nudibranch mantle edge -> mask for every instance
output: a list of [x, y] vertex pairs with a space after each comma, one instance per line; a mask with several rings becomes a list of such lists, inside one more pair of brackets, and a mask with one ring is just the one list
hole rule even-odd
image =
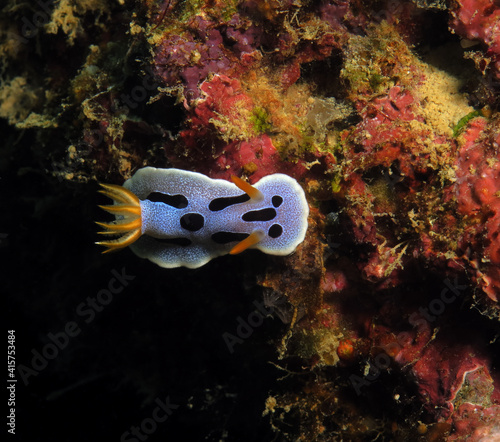
[[113, 199], [115, 204], [101, 207], [116, 216], [116, 222], [98, 224], [106, 229], [102, 235], [122, 235], [119, 239], [98, 242], [111, 250], [129, 246], [139, 257], [146, 258], [164, 268], [186, 267], [195, 268], [202, 266], [215, 257], [230, 253], [235, 254], [249, 248], [254, 248], [273, 255], [290, 255], [304, 239], [307, 230], [309, 210], [304, 191], [294, 178], [284, 174], [274, 174], [263, 177], [253, 186], [234, 176], [232, 182], [220, 179], [212, 179], [202, 174], [173, 168], [167, 169], [145, 167], [137, 171], [123, 186], [105, 185], [101, 192]]

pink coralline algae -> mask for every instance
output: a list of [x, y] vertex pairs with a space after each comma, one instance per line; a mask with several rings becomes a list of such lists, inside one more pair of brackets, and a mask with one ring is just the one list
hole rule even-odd
[[297, 178], [303, 176], [306, 170], [302, 164], [291, 165], [283, 164], [278, 153], [271, 140], [266, 134], [255, 137], [248, 141], [234, 141], [224, 147], [222, 152], [208, 172], [212, 176], [225, 179], [230, 179], [231, 175], [245, 173], [251, 175], [250, 182], [252, 183], [257, 181], [264, 176], [277, 172], [286, 173]]
[[360, 100], [356, 104], [363, 119], [350, 135], [351, 141], [361, 147], [360, 152], [352, 156], [356, 166], [362, 163], [364, 168], [379, 166], [388, 168], [393, 164], [397, 163], [399, 173], [412, 183], [415, 183], [415, 174], [425, 172], [428, 168], [429, 151], [421, 141], [429, 136], [435, 136], [434, 143], [443, 143], [443, 137], [429, 133], [425, 129], [419, 133], [414, 128], [419, 126], [407, 124], [411, 121], [424, 122], [424, 117], [418, 114], [418, 104], [411, 92], [399, 86], [394, 86], [385, 94], [370, 101]]
[[[484, 353], [483, 345], [480, 340], [465, 339], [460, 343], [455, 343], [452, 338], [435, 337], [429, 323], [422, 318], [413, 320], [420, 323], [414, 331], [403, 333], [399, 336], [399, 342], [389, 340], [379, 344], [387, 350], [394, 352], [394, 361], [402, 367], [406, 367], [415, 379], [423, 402], [430, 411], [437, 414], [445, 420], [453, 416], [455, 402], [459, 400], [458, 395], [465, 386], [467, 374], [475, 372], [480, 369], [486, 370], [487, 376], [489, 376], [488, 367], [490, 363]], [[493, 389], [493, 382], [490, 377], [491, 387], [490, 396]], [[486, 401], [486, 397], [478, 399]]]
[[[243, 91], [240, 80], [219, 74], [210, 79], [203, 82], [199, 89], [202, 96], [189, 110], [188, 116], [189, 128], [181, 132], [181, 137], [188, 148], [194, 148], [202, 143], [215, 142], [219, 141], [219, 144], [232, 138], [249, 138], [248, 132], [253, 130], [250, 124], [251, 111], [254, 106], [252, 99]], [[233, 126], [237, 124], [241, 124], [238, 131]]]
[[465, 403], [459, 407], [453, 420], [455, 431], [448, 439], [450, 441], [464, 441], [477, 442], [496, 441], [500, 440], [500, 426], [498, 417], [500, 414], [500, 405], [494, 405], [487, 407], [482, 406], [472, 403]]
[[491, 69], [496, 80], [500, 80], [500, 9], [497, 2], [493, 0], [461, 0], [453, 3], [452, 16], [450, 23], [451, 28], [462, 37], [471, 40], [480, 42], [485, 50], [485, 58], [481, 62], [481, 70]]
[[237, 73], [245, 70], [259, 55], [255, 50], [261, 43], [261, 31], [247, 20], [244, 20], [236, 14], [224, 27], [215, 23], [196, 16], [180, 34], [170, 33], [164, 38], [156, 50], [155, 61], [155, 67], [158, 75], [167, 87], [181, 86], [186, 99], [191, 100], [199, 97], [199, 86], [201, 82], [208, 78], [209, 74]]
[[[245, 174], [251, 176], [251, 182], [255, 182], [265, 175], [278, 172], [286, 172], [297, 178], [303, 176], [306, 170], [303, 159], [293, 163], [283, 162], [270, 137], [266, 133], [260, 135], [256, 115], [259, 111], [251, 97], [244, 92], [239, 80], [223, 75], [216, 75], [201, 84], [200, 89], [201, 96], [194, 106], [189, 107], [188, 117], [189, 127], [180, 132], [180, 136], [187, 148], [200, 153], [194, 162], [198, 171], [205, 173], [212, 177], [228, 179], [233, 175]], [[178, 167], [186, 167], [189, 162], [193, 163], [193, 158], [184, 158], [174, 153], [168, 158]]]
[[[349, 204], [346, 211], [350, 218], [354, 237], [357, 242], [374, 245], [377, 249], [366, 255], [366, 259], [358, 264], [362, 273], [367, 280], [377, 284], [380, 289], [397, 285], [404, 280], [399, 273], [411, 259], [411, 255], [416, 256], [420, 255], [432, 260], [436, 258], [436, 251], [426, 232], [421, 232], [419, 243], [415, 246], [395, 239], [393, 230], [387, 228], [379, 221], [401, 210], [406, 206], [409, 215], [421, 209], [411, 207], [419, 200], [422, 187], [421, 176], [432, 176], [434, 170], [438, 167], [434, 152], [429, 147], [428, 140], [437, 145], [445, 145], [451, 142], [444, 135], [432, 132], [430, 127], [423, 123], [425, 119], [413, 94], [399, 86], [389, 88], [386, 94], [369, 100], [362, 98], [356, 103], [362, 120], [354, 129], [343, 134], [343, 142], [351, 148], [343, 150], [348, 161], [344, 168], [344, 177], [346, 184], [343, 191], [346, 198], [356, 204]], [[367, 180], [359, 170], [367, 172], [372, 171], [373, 177]], [[398, 200], [397, 195], [405, 196]], [[402, 188], [408, 189], [401, 193]], [[440, 229], [437, 225], [432, 228]]]
[[491, 299], [497, 302], [500, 298], [500, 134], [497, 130], [498, 121], [492, 121], [489, 125], [484, 118], [476, 118], [470, 124], [468, 129], [463, 135], [463, 144], [459, 152], [456, 164], [457, 170], [457, 179], [455, 188], [459, 211], [466, 218], [467, 224], [462, 241], [462, 249], [474, 267], [478, 283]]

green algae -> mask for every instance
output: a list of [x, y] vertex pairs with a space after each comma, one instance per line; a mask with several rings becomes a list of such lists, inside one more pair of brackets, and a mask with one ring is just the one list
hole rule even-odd
[[250, 118], [250, 122], [254, 129], [256, 133], [261, 134], [270, 132], [272, 128], [272, 125], [270, 120], [270, 116], [268, 112], [264, 107], [256, 106], [253, 110]]
[[331, 190], [333, 194], [339, 193], [342, 189], [342, 179], [341, 175], [335, 175], [333, 179], [331, 181]]
[[369, 31], [366, 36], [351, 36], [346, 52], [347, 56], [340, 77], [346, 81], [353, 96], [361, 95], [373, 95], [383, 92], [396, 84], [407, 85], [411, 84], [413, 75], [405, 66], [412, 66], [413, 55], [395, 28], [386, 22], [370, 27]]
[[199, 15], [207, 12], [215, 17], [219, 17], [224, 21], [228, 21], [237, 11], [239, 1], [235, 0], [226, 2], [222, 5], [216, 5], [213, 7], [207, 7], [207, 2], [203, 0], [190, 0], [182, 2], [182, 9], [179, 16], [179, 21], [184, 23]]
[[465, 128], [468, 123], [473, 119], [477, 117], [482, 117], [483, 115], [482, 111], [480, 110], [474, 110], [460, 119], [457, 123], [453, 128], [453, 137], [456, 138]]

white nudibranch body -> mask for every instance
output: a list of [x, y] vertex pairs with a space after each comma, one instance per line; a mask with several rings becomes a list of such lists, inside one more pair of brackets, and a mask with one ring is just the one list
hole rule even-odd
[[108, 223], [96, 223], [106, 229], [102, 235], [120, 235], [120, 238], [97, 242], [111, 251], [128, 246], [139, 256], [148, 259], [164, 268], [185, 267], [198, 268], [219, 255], [239, 253], [248, 248], [255, 248], [272, 255], [289, 255], [303, 241], [307, 230], [309, 209], [304, 192], [296, 180], [284, 174], [275, 174], [264, 177], [253, 186], [233, 175], [232, 182], [219, 179], [212, 179], [202, 174], [176, 169], [161, 169], [146, 167], [137, 171], [123, 186], [105, 185], [101, 192], [114, 200], [114, 205], [99, 206], [116, 216], [116, 221]]

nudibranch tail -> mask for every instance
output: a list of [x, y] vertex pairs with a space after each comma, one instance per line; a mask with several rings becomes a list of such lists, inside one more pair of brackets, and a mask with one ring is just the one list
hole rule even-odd
[[232, 182], [241, 190], [245, 192], [249, 197], [255, 201], [262, 201], [264, 198], [262, 192], [250, 184], [238, 177], [232, 174], [231, 178]]
[[265, 237], [265, 233], [261, 230], [255, 230], [247, 237], [234, 246], [229, 253], [232, 255], [238, 254], [255, 245], [261, 241]]
[[117, 250], [129, 246], [139, 238], [142, 234], [142, 226], [141, 207], [139, 198], [129, 190], [121, 186], [105, 184], [100, 185], [105, 189], [98, 192], [114, 200], [115, 205], [98, 206], [102, 209], [118, 217], [116, 221], [107, 223], [97, 222], [97, 224], [107, 230], [98, 233], [104, 235], [122, 235], [116, 239], [96, 242], [96, 244], [109, 248], [102, 253], [105, 253]]

